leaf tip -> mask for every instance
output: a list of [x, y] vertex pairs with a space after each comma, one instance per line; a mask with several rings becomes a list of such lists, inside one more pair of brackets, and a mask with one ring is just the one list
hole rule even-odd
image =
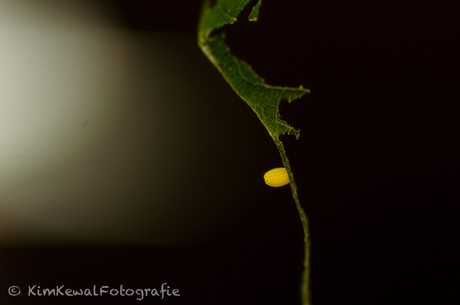
[[260, 8], [262, 4], [262, 0], [259, 0], [257, 4], [253, 7], [251, 12], [249, 16], [248, 15], [248, 20], [252, 22], [254, 22], [258, 20], [258, 16], [260, 9]]

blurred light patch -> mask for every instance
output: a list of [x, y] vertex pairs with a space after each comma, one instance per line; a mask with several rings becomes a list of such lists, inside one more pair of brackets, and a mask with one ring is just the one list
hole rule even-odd
[[111, 121], [110, 113], [115, 107], [108, 99], [119, 94], [117, 86], [126, 67], [126, 43], [120, 35], [115, 37], [108, 20], [94, 14], [96, 7], [87, 2], [59, 1], [10, 1], [0, 0], [0, 39], [2, 43], [0, 50], [0, 137], [1, 143], [0, 184], [4, 187], [27, 174], [31, 174], [39, 168], [53, 171], [72, 157], [65, 153], [71, 151], [70, 155], [77, 155], [85, 152], [95, 139], [86, 135], [84, 128], [101, 120]]
[[[197, 48], [195, 34], [149, 32], [133, 32], [124, 27], [112, 2], [59, 0], [51, 1], [0, 1], [0, 245], [65, 244], [145, 244], [166, 245], [202, 242], [213, 238], [236, 217], [249, 211], [247, 201], [251, 201], [251, 183], [234, 182], [244, 172], [249, 181], [260, 183], [259, 175], [247, 175], [249, 166], [254, 164], [243, 148], [259, 136], [249, 134], [254, 128], [245, 124], [253, 119], [243, 104], [239, 104], [244, 118], [235, 117], [234, 101], [238, 99]], [[246, 137], [242, 138], [235, 128], [245, 131]], [[267, 137], [267, 145], [273, 145]], [[236, 162], [236, 156], [244, 156]]]
[[[0, 238], [17, 240], [16, 235], [24, 237], [28, 227], [40, 231], [42, 222], [50, 223], [48, 216], [59, 217], [59, 215], [37, 214], [34, 208], [44, 209], [40, 204], [52, 204], [54, 200], [45, 194], [50, 191], [42, 187], [36, 194], [27, 186], [35, 181], [41, 181], [60, 172], [67, 171], [78, 162], [91, 157], [103, 139], [109, 138], [120, 112], [121, 101], [115, 97], [123, 95], [123, 75], [127, 68], [128, 45], [125, 36], [117, 29], [116, 16], [104, 13], [104, 8], [91, 1], [21, 1], [0, 0], [0, 71], [0, 211], [2, 219]], [[61, 205], [72, 200], [64, 197]], [[52, 190], [58, 190], [58, 184]]]

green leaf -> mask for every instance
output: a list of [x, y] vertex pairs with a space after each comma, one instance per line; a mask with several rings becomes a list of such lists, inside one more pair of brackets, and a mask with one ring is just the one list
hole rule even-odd
[[[242, 11], [247, 7], [251, 0], [217, 0], [213, 7], [210, 1], [206, 0], [203, 4], [198, 27], [198, 44], [204, 53], [238, 95], [248, 104], [268, 131], [279, 151], [283, 163], [289, 175], [290, 184], [295, 203], [299, 213], [303, 228], [305, 250], [304, 269], [301, 279], [301, 287], [302, 304], [306, 305], [310, 303], [309, 273], [309, 249], [310, 243], [308, 225], [308, 220], [298, 198], [297, 189], [288, 159], [282, 142], [278, 135], [291, 134], [299, 138], [299, 130], [296, 130], [286, 122], [280, 119], [279, 110], [279, 105], [282, 100], [292, 101], [299, 98], [310, 91], [301, 86], [297, 88], [274, 86], [266, 84], [263, 78], [257, 75], [250, 65], [232, 55], [225, 41], [225, 32], [212, 37], [211, 32], [229, 24], [233, 24]], [[252, 10], [249, 16], [249, 21], [256, 21], [263, 1], [259, 0]]]

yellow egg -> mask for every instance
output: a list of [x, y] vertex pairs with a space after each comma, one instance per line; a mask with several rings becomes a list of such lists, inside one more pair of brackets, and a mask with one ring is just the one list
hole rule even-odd
[[288, 182], [290, 182], [288, 174], [285, 168], [283, 167], [279, 167], [281, 168], [275, 168], [265, 173], [264, 178], [266, 184], [272, 187], [280, 187], [290, 183]]

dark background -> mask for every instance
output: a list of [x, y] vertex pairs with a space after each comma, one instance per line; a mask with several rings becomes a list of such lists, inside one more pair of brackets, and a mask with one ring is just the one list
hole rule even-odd
[[[225, 27], [228, 44], [235, 55], [251, 64], [267, 83], [282, 86], [303, 86], [311, 89], [311, 94], [291, 104], [281, 103], [281, 114], [288, 123], [302, 131], [299, 141], [289, 136], [282, 136], [296, 178], [301, 202], [310, 220], [313, 304], [452, 304], [459, 301], [458, 248], [458, 138], [458, 85], [460, 80], [458, 51], [458, 5], [445, 1], [360, 1], [351, 3], [339, 1], [264, 1], [257, 23], [249, 23], [242, 18], [234, 25]], [[273, 189], [261, 186], [240, 197], [254, 207], [249, 214], [223, 232], [214, 240], [199, 245], [170, 247], [10, 247], [2, 250], [3, 259], [12, 263], [1, 272], [9, 277], [8, 284], [52, 286], [64, 282], [68, 286], [87, 286], [88, 282], [100, 285], [142, 287], [164, 282], [181, 290], [181, 298], [160, 301], [169, 304], [300, 304], [298, 290], [302, 261], [302, 232], [297, 212], [288, 187]], [[201, 1], [120, 1], [113, 1], [113, 6], [122, 11], [126, 26], [139, 31], [182, 31], [195, 33]], [[1, 304], [50, 303], [50, 299], [10, 298], [2, 287]], [[269, 168], [279, 166], [280, 160], [273, 145], [273, 151], [258, 159]], [[113, 304], [137, 302], [133, 299], [113, 298], [85, 298], [85, 303], [108, 301]], [[82, 303], [78, 298], [56, 298], [67, 304]], [[160, 302], [157, 298], [141, 302]], [[251, 146], [245, 152], [251, 154]]]

